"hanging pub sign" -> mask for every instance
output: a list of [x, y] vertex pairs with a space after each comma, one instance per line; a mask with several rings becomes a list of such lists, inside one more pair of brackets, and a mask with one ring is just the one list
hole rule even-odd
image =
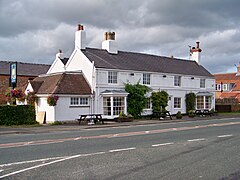
[[15, 88], [17, 83], [17, 62], [14, 62], [10, 64], [10, 83], [12, 88]]

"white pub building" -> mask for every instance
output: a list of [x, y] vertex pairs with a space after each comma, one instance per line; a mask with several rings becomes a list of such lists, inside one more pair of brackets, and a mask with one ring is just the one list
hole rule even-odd
[[[90, 114], [95, 113], [102, 114], [103, 118], [107, 118], [111, 119], [118, 116], [121, 111], [127, 114], [127, 97], [128, 93], [124, 91], [124, 83], [129, 83], [134, 84], [139, 82], [150, 87], [154, 91], [165, 90], [169, 95], [169, 99], [167, 109], [170, 113], [175, 114], [179, 111], [186, 114], [185, 99], [185, 95], [191, 92], [196, 93], [196, 109], [211, 109], [215, 107], [215, 79], [200, 63], [200, 58], [201, 50], [199, 46], [199, 42], [197, 42], [196, 47], [192, 47], [190, 50], [191, 55], [190, 60], [178, 59], [171, 57], [166, 57], [140, 53], [119, 51], [114, 32], [106, 32], [102, 44], [102, 49], [99, 49], [86, 47], [86, 33], [82, 25], [78, 25], [75, 34], [75, 48], [70, 57], [66, 59], [61, 50], [56, 54], [56, 58], [47, 73], [36, 78], [29, 82], [26, 90], [35, 92], [39, 99], [36, 108], [37, 113], [44, 112], [46, 116], [46, 122], [63, 121], [75, 120], [81, 114]], [[49, 106], [46, 98], [50, 95], [55, 95], [59, 97], [56, 106]], [[142, 114], [151, 114], [152, 112], [150, 100]]]

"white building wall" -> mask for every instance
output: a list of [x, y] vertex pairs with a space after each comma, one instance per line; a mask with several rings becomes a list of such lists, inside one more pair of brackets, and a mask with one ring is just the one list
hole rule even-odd
[[56, 121], [56, 108], [55, 110], [56, 106], [51, 106], [47, 105], [46, 112], [46, 123], [51, 123]]
[[[70, 106], [70, 100], [71, 96], [70, 95], [65, 97], [63, 96], [59, 96], [59, 99], [56, 106], [56, 118], [55, 116], [56, 121], [72, 121], [78, 118], [80, 114], [91, 114], [90, 110], [90, 106]], [[79, 95], [78, 97], [80, 97]]]
[[61, 60], [58, 58], [56, 58], [53, 63], [49, 69], [47, 73], [48, 74], [60, 72], [64, 72], [65, 71], [65, 67]]
[[[174, 114], [178, 113], [176, 111], [181, 111], [182, 113], [186, 113], [185, 95], [191, 92], [195, 93], [195, 94], [201, 91], [206, 91], [210, 92], [214, 95], [213, 97], [212, 106], [215, 107], [215, 90], [214, 83], [215, 85], [215, 80], [208, 77], [204, 77], [180, 75], [181, 77], [181, 86], [179, 87], [174, 86], [174, 74], [169, 74], [151, 73], [151, 83], [149, 87], [151, 87], [153, 91], [157, 91], [162, 90], [166, 91], [169, 95], [171, 100], [169, 100], [167, 110]], [[118, 84], [108, 84], [107, 80], [108, 78], [108, 70], [98, 69], [96, 72], [96, 95], [95, 108], [98, 113], [102, 113], [103, 108], [103, 104], [102, 100], [101, 93], [106, 90], [124, 90], [124, 83], [128, 82], [132, 84], [138, 83], [139, 79], [142, 84], [142, 72], [124, 71], [118, 72]], [[174, 108], [174, 97], [181, 97], [181, 109]], [[200, 79], [206, 79], [206, 88], [200, 88]], [[132, 73], [135, 76], [131, 76]]]
[[95, 76], [94, 73], [94, 64], [90, 62], [86, 56], [78, 49], [76, 49], [72, 54], [68, 61], [68, 63], [66, 65], [66, 71], [82, 71], [85, 77], [89, 83], [92, 88], [93, 85], [93, 81], [94, 83], [93, 77]]

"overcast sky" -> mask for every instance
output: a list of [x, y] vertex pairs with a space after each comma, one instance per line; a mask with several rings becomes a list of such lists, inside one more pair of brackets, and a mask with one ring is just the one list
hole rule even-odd
[[9, 61], [18, 61], [38, 63], [45, 63], [52, 64], [58, 49], [62, 49], [65, 55], [69, 57], [73, 50], [74, 46], [74, 33], [76, 30], [76, 25], [80, 23], [84, 25], [87, 36], [87, 47], [101, 48], [104, 31], [115, 31], [119, 50], [149, 53], [164, 56], [173, 56], [178, 58], [189, 59], [189, 49], [188, 45], [195, 46], [195, 41], [200, 41], [200, 47], [202, 50], [201, 64], [208, 69], [211, 73], [232, 72], [236, 71], [235, 65], [239, 65], [240, 59], [240, 0], [0, 0], [0, 60]]

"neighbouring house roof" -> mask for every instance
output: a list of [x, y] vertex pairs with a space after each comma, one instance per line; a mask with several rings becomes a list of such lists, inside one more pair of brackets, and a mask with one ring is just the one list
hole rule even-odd
[[239, 103], [240, 101], [240, 93], [234, 92], [222, 92], [219, 98], [220, 99], [236, 99]]
[[91, 89], [88, 83], [84, 77], [82, 73], [62, 73], [60, 74], [54, 74], [35, 78], [34, 80], [30, 81], [30, 83], [32, 86], [34, 91], [38, 94], [66, 94], [85, 95], [90, 95], [91, 93]]
[[90, 48], [86, 48], [86, 49], [82, 51], [88, 59], [92, 62], [94, 61], [94, 64], [96, 68], [118, 69], [123, 70], [130, 70], [139, 71], [152, 72], [169, 73], [186, 75], [205, 76], [213, 78], [213, 77], [205, 68], [194, 61], [189, 60], [185, 60], [173, 58], [147, 54], [131, 52], [118, 51], [118, 54], [112, 54], [107, 52], [106, 50]]
[[227, 73], [225, 74], [214, 74], [214, 75], [216, 82], [217, 83], [221, 83], [221, 82], [225, 84], [225, 83], [227, 84], [231, 83], [235, 83], [237, 79], [239, 79], [240, 77], [236, 76], [236, 73]]
[[[48, 70], [50, 67], [50, 65], [44, 64], [37, 64], [29, 63], [17, 62], [17, 75], [24, 76], [37, 76], [41, 74], [46, 74]], [[10, 73], [10, 64], [14, 62], [12, 61], [0, 61], [0, 75], [9, 75]]]
[[237, 76], [237, 73], [228, 73], [224, 74], [214, 74], [215, 80], [216, 80], [216, 84], [229, 84], [234, 83], [235, 85], [236, 86], [232, 89], [233, 93], [235, 91], [240, 91], [240, 76]]

